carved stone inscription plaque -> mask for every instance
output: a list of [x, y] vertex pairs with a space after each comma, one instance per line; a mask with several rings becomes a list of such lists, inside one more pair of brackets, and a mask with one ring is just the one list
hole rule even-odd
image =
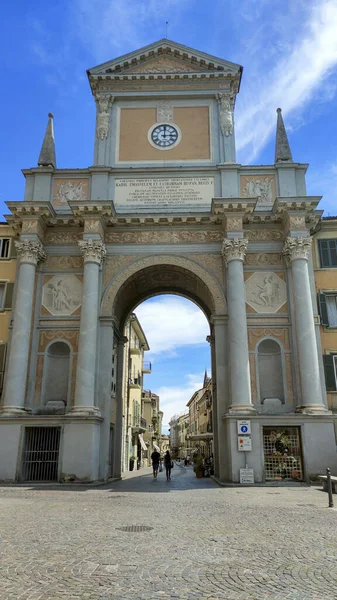
[[134, 179], [116, 179], [114, 203], [116, 207], [152, 207], [182, 205], [210, 205], [211, 201], [214, 196], [214, 178], [210, 177], [188, 177], [183, 178]]

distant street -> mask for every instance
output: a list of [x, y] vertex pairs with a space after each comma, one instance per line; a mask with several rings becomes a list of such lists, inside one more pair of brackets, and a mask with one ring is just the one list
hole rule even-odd
[[192, 468], [176, 465], [172, 472], [172, 481], [166, 482], [164, 472], [154, 481], [149, 469], [127, 475], [124, 480], [102, 486], [70, 486], [50, 485], [0, 486], [1, 527], [0, 532], [0, 600], [33, 600], [130, 600], [335, 600], [337, 596], [337, 510], [328, 508], [327, 495], [318, 488], [298, 487], [220, 488], [210, 479], [196, 479]]

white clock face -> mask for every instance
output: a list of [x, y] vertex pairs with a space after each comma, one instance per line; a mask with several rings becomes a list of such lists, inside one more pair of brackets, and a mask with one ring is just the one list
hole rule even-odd
[[162, 124], [152, 126], [148, 133], [148, 138], [151, 144], [152, 145], [162, 150], [170, 149], [177, 145], [180, 141], [181, 137], [181, 133], [179, 129], [176, 125], [162, 123]]

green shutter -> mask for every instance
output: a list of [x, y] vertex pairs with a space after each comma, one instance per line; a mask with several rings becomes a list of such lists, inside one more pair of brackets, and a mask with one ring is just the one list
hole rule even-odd
[[336, 389], [336, 380], [334, 366], [333, 355], [329, 354], [331, 355], [323, 355], [324, 367], [325, 371], [326, 387], [327, 391], [335, 391]]
[[10, 282], [9, 281], [6, 285], [4, 302], [3, 307], [5, 309], [12, 309], [13, 295], [14, 287], [14, 283]]
[[3, 343], [0, 343], [0, 390], [2, 390], [3, 384], [5, 365], [7, 344]]
[[329, 327], [329, 323], [327, 309], [326, 296], [323, 292], [318, 294], [318, 299], [319, 311], [321, 319], [321, 325], [325, 326]]

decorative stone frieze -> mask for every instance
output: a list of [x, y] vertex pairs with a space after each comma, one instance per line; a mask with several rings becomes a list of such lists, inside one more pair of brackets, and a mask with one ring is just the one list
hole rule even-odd
[[81, 270], [82, 266], [82, 258], [79, 256], [51, 256], [49, 255], [46, 260], [45, 265], [45, 269], [52, 270], [64, 270], [77, 269]]
[[259, 241], [282, 240], [284, 235], [282, 229], [264, 229], [258, 228], [260, 229], [245, 229], [245, 236], [248, 240], [253, 241]]
[[220, 92], [216, 94], [216, 98], [218, 102], [220, 119], [220, 124], [221, 130], [223, 135], [227, 137], [233, 134], [233, 118], [234, 98], [232, 93]]
[[234, 217], [229, 215], [226, 219], [226, 229], [229, 231], [235, 231], [242, 230], [243, 228], [243, 221], [242, 216]]
[[108, 232], [105, 236], [106, 243], [125, 244], [125, 243], [134, 244], [145, 244], [188, 243], [199, 243], [220, 242], [223, 237], [223, 231], [210, 231], [162, 230], [164, 231], [156, 230], [143, 231]]
[[97, 94], [95, 99], [97, 106], [97, 113], [96, 132], [97, 136], [101, 141], [107, 138], [109, 130], [110, 107], [114, 100], [114, 96], [107, 94]]
[[254, 265], [261, 266], [267, 266], [271, 265], [275, 266], [283, 264], [281, 253], [247, 253], [245, 263], [248, 266]]
[[78, 242], [82, 255], [84, 259], [84, 263], [89, 262], [95, 262], [101, 264], [104, 259], [106, 255], [106, 250], [104, 242], [89, 239], [84, 241], [83, 240]]
[[37, 241], [25, 240], [21, 242], [15, 242], [16, 251], [21, 263], [28, 263], [32, 264], [36, 266], [40, 261], [44, 261], [46, 258], [46, 254], [41, 243]]
[[239, 260], [244, 261], [245, 256], [247, 251], [248, 240], [244, 238], [241, 239], [235, 238], [232, 240], [224, 239], [222, 245], [221, 251], [224, 259], [226, 263], [232, 260]]
[[310, 254], [312, 243], [312, 237], [298, 237], [296, 238], [288, 237], [285, 241], [282, 253], [285, 257], [286, 261], [289, 263], [297, 259], [303, 259], [308, 260]]

